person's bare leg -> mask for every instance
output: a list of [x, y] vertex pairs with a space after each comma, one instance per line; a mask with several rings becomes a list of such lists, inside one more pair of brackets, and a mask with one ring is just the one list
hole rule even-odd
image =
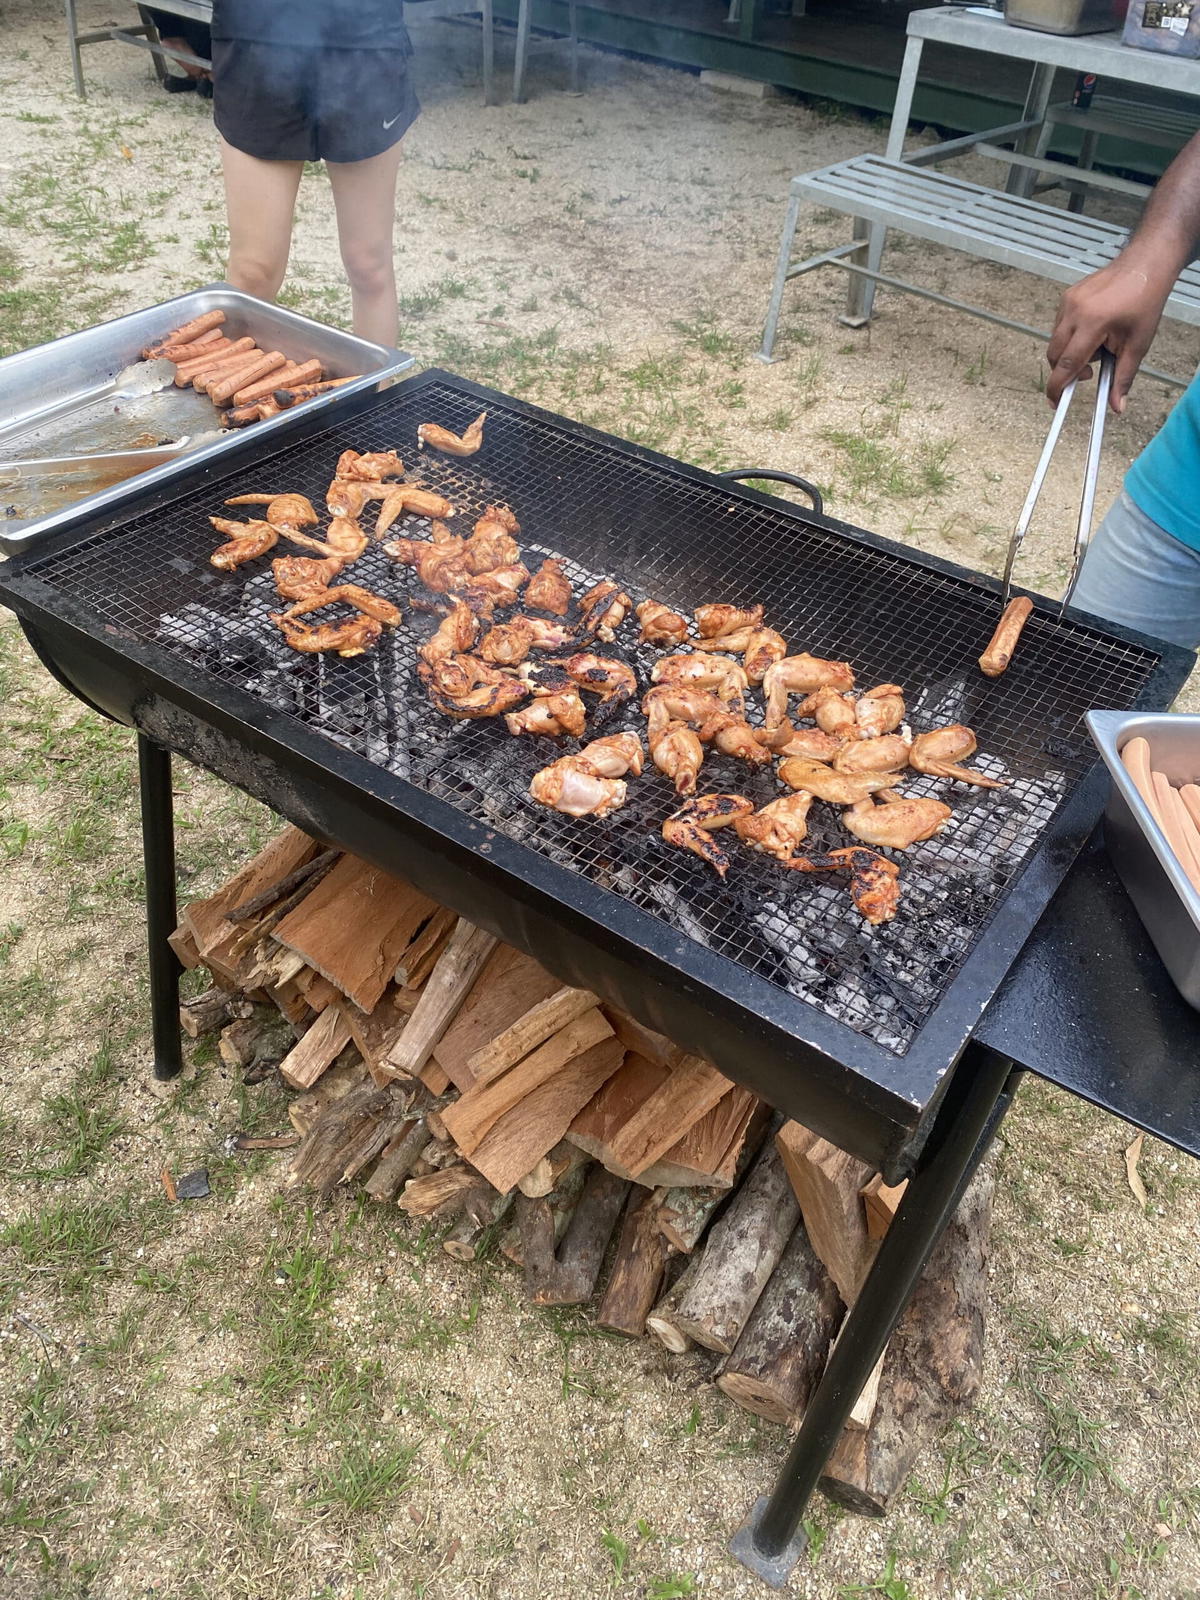
[[224, 175], [229, 234], [228, 281], [237, 288], [266, 300], [274, 300], [284, 280], [289, 256], [296, 197], [303, 170], [303, 162], [260, 160], [236, 149], [220, 139]]
[[398, 334], [398, 313], [394, 271], [393, 238], [397, 182], [402, 146], [398, 143], [379, 155], [357, 163], [327, 163], [335, 206], [341, 252], [352, 294], [354, 332], [359, 336], [388, 346], [394, 345]]

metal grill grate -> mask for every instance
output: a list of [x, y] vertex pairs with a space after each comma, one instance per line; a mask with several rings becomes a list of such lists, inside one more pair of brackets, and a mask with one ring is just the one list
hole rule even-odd
[[[984, 679], [974, 663], [996, 620], [996, 599], [967, 582], [828, 531], [517, 407], [490, 405], [483, 453], [469, 461], [415, 453], [416, 423], [436, 420], [459, 431], [479, 410], [477, 397], [446, 380], [398, 390], [369, 411], [225, 480], [29, 568], [109, 623], [260, 699], [660, 918], [665, 928], [685, 934], [844, 1022], [898, 1056], [905, 1053], [1072, 788], [1096, 759], [1080, 718], [1090, 706], [1130, 707], [1159, 659], [1148, 651], [1040, 615], [1031, 620], [1012, 668], [999, 680]], [[901, 910], [893, 923], [874, 930], [858, 919], [842, 882], [785, 872], [733, 845], [736, 866], [723, 886], [702, 862], [663, 843], [659, 826], [675, 803], [670, 785], [652, 769], [630, 785], [628, 806], [604, 822], [565, 819], [534, 805], [526, 792], [533, 771], [574, 743], [512, 739], [500, 723], [451, 723], [432, 710], [415, 678], [416, 649], [438, 620], [414, 612], [362, 659], [297, 658], [266, 617], [279, 607], [266, 559], [237, 574], [220, 574], [207, 563], [215, 540], [207, 519], [228, 495], [255, 490], [304, 492], [320, 507], [338, 453], [349, 444], [363, 451], [396, 447], [419, 479], [449, 495], [467, 526], [489, 501], [509, 502], [520, 516], [525, 559], [561, 555], [577, 592], [604, 575], [618, 578], [638, 599], [653, 595], [686, 612], [705, 601], [765, 602], [767, 619], [795, 649], [852, 660], [860, 686], [891, 679], [905, 685], [914, 732], [961, 719], [978, 732], [982, 769], [1011, 780], [1004, 791], [978, 791], [910, 775], [903, 790], [949, 799], [955, 816], [941, 835], [903, 854]], [[762, 803], [781, 792], [775, 780], [724, 757], [707, 758], [700, 789], [740, 792]], [[353, 580], [397, 598], [422, 592], [415, 578], [372, 547], [353, 568]], [[808, 849], [849, 843], [832, 807], [813, 806]], [[637, 646], [631, 622], [612, 651], [632, 662], [645, 686], [658, 652]], [[629, 705], [595, 733], [645, 726]], [[428, 528], [409, 518], [401, 531], [422, 536]]]

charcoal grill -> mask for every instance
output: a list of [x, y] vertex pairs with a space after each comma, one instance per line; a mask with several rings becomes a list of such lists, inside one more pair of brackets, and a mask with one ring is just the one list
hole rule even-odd
[[[974, 665], [997, 619], [997, 585], [959, 568], [434, 370], [403, 383], [348, 419], [306, 432], [219, 477], [215, 466], [162, 492], [133, 493], [119, 527], [81, 523], [51, 537], [0, 572], [0, 589], [49, 671], [90, 705], [139, 731], [157, 1070], [178, 1070], [174, 966], [164, 941], [175, 914], [168, 751], [177, 751], [269, 804], [315, 836], [351, 849], [537, 957], [564, 981], [590, 987], [895, 1180], [914, 1174], [906, 1202], [806, 1421], [789, 1474], [740, 1536], [742, 1556], [766, 1574], [787, 1569], [787, 1541], [840, 1426], [1012, 1092], [1012, 1061], [978, 1044], [952, 1074], [983, 1012], [1099, 816], [1105, 785], [1081, 717], [1091, 707], [1158, 709], [1169, 703], [1192, 663], [1189, 653], [1039, 601], [1009, 672], [989, 680]], [[894, 679], [906, 686], [915, 730], [961, 719], [977, 730], [984, 768], [1009, 780], [1005, 791], [954, 793], [952, 824], [904, 857], [902, 910], [892, 924], [871, 930], [852, 911], [843, 885], [786, 873], [742, 853], [724, 886], [695, 858], [665, 846], [658, 830], [674, 799], [665, 779], [652, 775], [630, 785], [630, 804], [605, 822], [560, 819], [529, 802], [528, 779], [549, 756], [546, 742], [513, 740], [497, 724], [451, 724], [432, 711], [415, 681], [415, 651], [427, 624], [415, 616], [361, 659], [296, 658], [266, 619], [276, 604], [265, 563], [233, 576], [213, 571], [208, 518], [227, 496], [252, 490], [300, 490], [318, 502], [342, 448], [397, 449], [470, 520], [491, 500], [517, 509], [526, 557], [562, 556], [576, 588], [606, 575], [684, 611], [710, 600], [766, 603], [768, 620], [797, 648], [853, 660], [860, 684]], [[461, 429], [482, 408], [489, 412], [483, 452], [467, 461], [413, 451], [419, 421]], [[710, 757], [702, 783], [767, 799], [778, 789], [738, 764]], [[355, 580], [400, 597], [414, 581], [373, 548], [355, 567]], [[618, 650], [649, 676], [630, 625]], [[628, 706], [603, 731], [639, 724]], [[910, 792], [939, 792], [934, 780], [914, 780]]]

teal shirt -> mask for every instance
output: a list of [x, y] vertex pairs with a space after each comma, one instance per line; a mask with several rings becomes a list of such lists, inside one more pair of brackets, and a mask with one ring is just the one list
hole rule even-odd
[[1194, 379], [1170, 413], [1160, 430], [1131, 466], [1124, 485], [1135, 505], [1156, 524], [1186, 545], [1200, 552], [1200, 378]]

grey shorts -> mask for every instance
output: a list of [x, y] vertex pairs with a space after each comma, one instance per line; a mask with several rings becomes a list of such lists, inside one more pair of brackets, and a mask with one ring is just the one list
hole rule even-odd
[[224, 40], [213, 40], [214, 123], [225, 140], [234, 148], [262, 160], [353, 163], [377, 156], [398, 142], [420, 112], [410, 78], [410, 52], [394, 48], [377, 50], [309, 48]]

